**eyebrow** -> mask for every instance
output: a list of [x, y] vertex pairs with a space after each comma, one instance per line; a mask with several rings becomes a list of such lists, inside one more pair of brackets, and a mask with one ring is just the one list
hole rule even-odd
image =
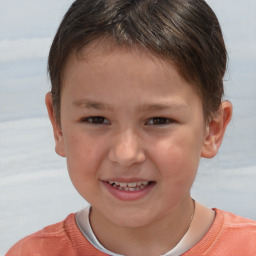
[[188, 109], [188, 106], [184, 104], [170, 103], [157, 103], [155, 104], [144, 104], [141, 106], [139, 108], [140, 111], [145, 111], [143, 112], [151, 111], [155, 111], [172, 110], [184, 110]]
[[98, 102], [87, 99], [82, 99], [84, 100], [76, 100], [72, 102], [72, 105], [78, 106], [79, 107], [86, 108], [90, 109], [91, 108], [99, 110], [111, 110], [113, 109], [110, 105], [103, 103]]
[[[138, 107], [138, 111], [144, 112], [153, 111], [154, 111], [175, 110], [180, 111], [189, 109], [187, 105], [178, 103], [158, 103], [154, 104], [144, 104]], [[73, 105], [80, 107], [85, 108], [91, 109], [90, 108], [98, 110], [109, 110], [113, 111], [114, 109], [114, 107], [110, 105], [103, 103], [86, 99], [82, 99], [84, 100], [76, 100], [72, 102], [72, 106]]]

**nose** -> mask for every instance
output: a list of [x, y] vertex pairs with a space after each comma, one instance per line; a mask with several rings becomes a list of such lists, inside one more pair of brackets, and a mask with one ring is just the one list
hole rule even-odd
[[109, 160], [113, 163], [120, 166], [127, 167], [144, 162], [145, 158], [145, 153], [142, 147], [141, 146], [141, 142], [140, 138], [136, 134], [136, 133], [130, 130], [126, 130], [126, 131], [121, 132], [113, 139], [110, 150], [109, 151]]

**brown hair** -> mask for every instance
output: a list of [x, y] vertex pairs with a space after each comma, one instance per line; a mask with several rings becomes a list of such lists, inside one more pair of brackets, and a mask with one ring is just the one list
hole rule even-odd
[[60, 125], [60, 97], [62, 73], [68, 57], [73, 50], [78, 51], [92, 41], [106, 36], [113, 38], [117, 45], [123, 45], [131, 47], [135, 45], [139, 45], [155, 54], [159, 56], [173, 61], [182, 76], [194, 85], [202, 99], [205, 117], [208, 118], [218, 110], [223, 94], [223, 77], [226, 70], [227, 54], [220, 26], [216, 16], [204, 0], [76, 0], [71, 6], [65, 15], [59, 27], [52, 44], [49, 55], [48, 64], [48, 70], [52, 85], [53, 105], [57, 121]]

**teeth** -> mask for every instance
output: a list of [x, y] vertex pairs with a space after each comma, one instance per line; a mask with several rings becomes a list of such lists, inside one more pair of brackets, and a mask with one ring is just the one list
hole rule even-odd
[[108, 183], [114, 187], [120, 189], [118, 190], [129, 191], [136, 191], [144, 189], [149, 183], [148, 181], [134, 182], [127, 183], [121, 182], [108, 181]]
[[[127, 185], [129, 188], [133, 188], [137, 186], [137, 183], [127, 183]], [[138, 183], [138, 185], [139, 185], [139, 184]]]
[[[127, 187], [127, 183], [119, 183], [119, 187], [120, 186], [124, 188]], [[116, 184], [118, 185], [117, 182]]]

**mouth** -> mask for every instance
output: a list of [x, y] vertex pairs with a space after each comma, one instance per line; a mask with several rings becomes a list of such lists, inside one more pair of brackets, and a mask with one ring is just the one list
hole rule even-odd
[[107, 181], [108, 184], [117, 189], [123, 191], [133, 192], [142, 190], [146, 188], [148, 186], [154, 182], [150, 181], [146, 181], [132, 182], [127, 183], [123, 182], [109, 181]]
[[110, 193], [112, 195], [119, 200], [128, 201], [136, 200], [144, 198], [155, 187], [156, 183], [155, 181], [131, 181], [127, 182], [121, 181], [106, 180], [102, 182], [104, 183], [105, 187]]

